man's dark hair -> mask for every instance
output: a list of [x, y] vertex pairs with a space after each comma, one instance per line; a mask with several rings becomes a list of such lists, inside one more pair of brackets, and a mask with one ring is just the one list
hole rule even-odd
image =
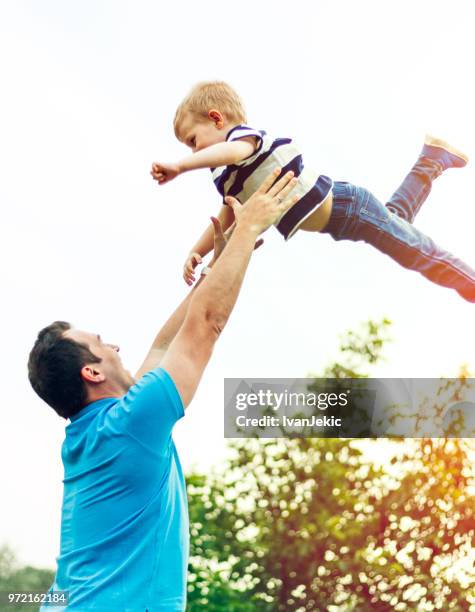
[[82, 367], [88, 363], [97, 363], [102, 360], [94, 355], [86, 344], [77, 342], [69, 338], [64, 338], [63, 333], [72, 328], [68, 322], [56, 321], [40, 331], [36, 341], [30, 353], [28, 363], [28, 374], [30, 382], [35, 392], [61, 416], [67, 418], [78, 412], [86, 405], [87, 393], [85, 384], [80, 374]]

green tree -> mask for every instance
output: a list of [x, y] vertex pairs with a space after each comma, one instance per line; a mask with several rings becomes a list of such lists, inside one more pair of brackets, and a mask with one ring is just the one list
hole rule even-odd
[[401, 466], [404, 472], [398, 479], [398, 486], [382, 497], [375, 511], [381, 527], [369, 541], [366, 553], [371, 562], [361, 579], [367, 584], [372, 584], [370, 601], [383, 601], [391, 605], [390, 609], [399, 604], [399, 609], [446, 610], [473, 610], [475, 602], [475, 549], [472, 545], [475, 528], [474, 502], [475, 476], [473, 467], [474, 447], [472, 440], [436, 438], [414, 440], [401, 457], [392, 461]]
[[[15, 593], [30, 592], [38, 592], [42, 593], [47, 592], [53, 581], [55, 573], [51, 570], [37, 568], [30, 566], [19, 567], [13, 552], [7, 545], [0, 548], [0, 592], [11, 592]], [[14, 606], [5, 602], [0, 604], [0, 612], [11, 612], [19, 610], [38, 610], [38, 604], [16, 604]]]
[[[400, 445], [405, 451], [394, 463], [395, 471], [374, 469], [353, 439], [247, 439], [232, 443], [232, 454], [219, 471], [208, 477], [195, 474], [188, 480], [191, 532], [191, 553], [188, 610], [244, 612], [263, 610], [378, 611], [424, 609], [468, 610], [473, 596], [474, 573], [469, 564], [473, 531], [473, 473], [469, 442], [457, 440], [412, 440]], [[367, 376], [366, 368], [380, 360], [387, 336], [389, 321], [378, 323], [369, 322], [361, 333], [351, 332], [342, 340], [340, 360], [325, 370], [323, 375], [339, 378]]]

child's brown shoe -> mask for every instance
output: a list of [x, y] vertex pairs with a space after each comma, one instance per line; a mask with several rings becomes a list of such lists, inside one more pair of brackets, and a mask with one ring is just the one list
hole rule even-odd
[[444, 170], [453, 167], [464, 167], [469, 161], [467, 156], [443, 140], [434, 137], [430, 135], [426, 135], [425, 142], [421, 155], [437, 161], [442, 164]]

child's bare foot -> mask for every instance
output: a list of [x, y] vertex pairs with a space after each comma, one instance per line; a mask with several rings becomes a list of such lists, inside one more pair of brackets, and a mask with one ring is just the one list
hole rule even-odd
[[427, 157], [440, 163], [444, 170], [453, 167], [464, 167], [467, 163], [469, 161], [466, 155], [443, 140], [434, 137], [430, 135], [426, 135], [425, 142], [421, 155]]

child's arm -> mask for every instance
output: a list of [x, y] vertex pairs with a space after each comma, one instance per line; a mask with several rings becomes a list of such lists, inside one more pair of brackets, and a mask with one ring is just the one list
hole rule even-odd
[[[214, 226], [212, 222], [203, 233], [191, 250], [184, 265], [183, 276], [188, 285], [192, 285], [195, 279], [194, 274], [194, 270], [198, 265], [202, 263], [202, 258], [208, 254], [214, 248]], [[217, 217], [224, 232], [231, 226], [234, 221], [234, 214], [232, 210], [229, 206], [223, 205], [218, 213]]]
[[252, 136], [229, 142], [223, 142], [212, 145], [201, 150], [174, 163], [160, 163], [156, 162], [152, 164], [151, 175], [160, 185], [170, 181], [180, 174], [192, 170], [203, 168], [214, 168], [228, 165], [236, 163], [253, 154], [257, 147], [257, 141], [256, 137]]

